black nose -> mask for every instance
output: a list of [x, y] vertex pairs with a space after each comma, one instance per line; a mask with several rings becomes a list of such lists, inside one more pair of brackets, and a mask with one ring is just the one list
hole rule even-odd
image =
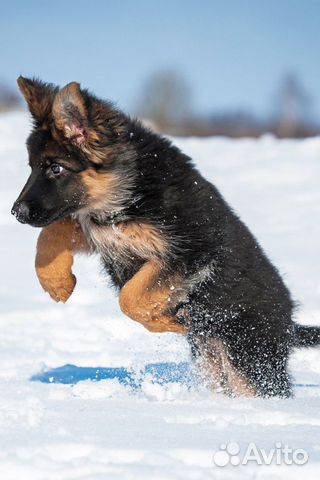
[[28, 221], [30, 213], [30, 210], [26, 202], [22, 202], [16, 201], [13, 206], [11, 212], [12, 215], [16, 216], [17, 220], [22, 223], [26, 223]]

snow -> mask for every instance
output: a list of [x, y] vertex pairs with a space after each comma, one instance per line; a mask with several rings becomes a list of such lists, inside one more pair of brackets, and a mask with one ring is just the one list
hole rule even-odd
[[[0, 115], [0, 226], [1, 244], [0, 265], [3, 276], [0, 287], [0, 476], [2, 480], [66, 480], [135, 479], [176, 480], [251, 478], [300, 478], [302, 472], [309, 479], [319, 477], [320, 455], [320, 388], [299, 388], [291, 400], [234, 399], [211, 393], [203, 387], [190, 389], [180, 384], [156, 385], [146, 379], [140, 391], [134, 392], [114, 380], [97, 382], [84, 381], [74, 385], [46, 384], [29, 381], [30, 377], [46, 367], [57, 367], [69, 363], [81, 366], [126, 366], [137, 370], [147, 363], [162, 361], [187, 361], [189, 357], [186, 341], [182, 337], [171, 334], [152, 334], [121, 314], [114, 293], [101, 273], [98, 259], [81, 257], [76, 260], [77, 288], [67, 305], [54, 304], [37, 283], [33, 267], [37, 230], [17, 222], [10, 214], [11, 207], [28, 175], [27, 157], [24, 145], [30, 126], [29, 118], [22, 111]], [[320, 273], [319, 269], [320, 211], [320, 138], [304, 140], [277, 140], [269, 135], [257, 140], [248, 139], [232, 140], [221, 138], [174, 140], [184, 151], [192, 156], [201, 172], [218, 186], [225, 197], [251, 229], [283, 275], [300, 306], [296, 321], [320, 325]], [[258, 465], [256, 461], [244, 465], [220, 467], [214, 463], [214, 453], [229, 442], [236, 442], [243, 453], [250, 442], [269, 452], [279, 442], [293, 449], [304, 449], [310, 457], [305, 465]], [[320, 384], [320, 348], [296, 352], [289, 363], [296, 382]]]

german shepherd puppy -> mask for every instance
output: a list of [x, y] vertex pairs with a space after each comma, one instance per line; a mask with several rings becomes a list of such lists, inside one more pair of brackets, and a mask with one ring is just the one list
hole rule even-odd
[[291, 396], [291, 385], [287, 367], [288, 355], [294, 347], [320, 344], [320, 328], [300, 326], [292, 322], [293, 301], [277, 270], [270, 262], [249, 230], [234, 213], [214, 186], [202, 177], [188, 157], [166, 139], [144, 127], [141, 123], [119, 111], [111, 103], [98, 99], [74, 81], [61, 89], [53, 85], [20, 77], [17, 82], [26, 100], [34, 121], [34, 127], [27, 141], [31, 174], [11, 211], [20, 222], [42, 228], [37, 246], [36, 269], [41, 284], [54, 300], [65, 302], [72, 293], [76, 281], [71, 269], [74, 254], [80, 251], [99, 253], [105, 270], [118, 290], [120, 307], [125, 314], [153, 332], [173, 332], [186, 335], [195, 358], [210, 385], [232, 395], [267, 396]]

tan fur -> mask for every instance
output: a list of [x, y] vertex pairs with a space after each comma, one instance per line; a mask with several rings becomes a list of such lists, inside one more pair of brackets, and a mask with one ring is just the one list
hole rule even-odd
[[[138, 257], [142, 260], [148, 261], [152, 259], [162, 263], [167, 252], [167, 243], [162, 233], [156, 228], [146, 223], [129, 221], [103, 226], [96, 225], [86, 216], [84, 217], [78, 216], [80, 223], [89, 242], [98, 253], [112, 261], [116, 270], [118, 263], [125, 266], [127, 261], [129, 269], [133, 256]], [[186, 300], [186, 289], [184, 284], [179, 290], [180, 300], [181, 302]]]
[[237, 396], [241, 395], [249, 397], [254, 397], [256, 393], [253, 388], [249, 385], [247, 380], [235, 369], [230, 360], [225, 346], [221, 340], [217, 338], [206, 339], [202, 339], [197, 343], [201, 354], [200, 356], [199, 365], [204, 378], [209, 386], [214, 389], [221, 388], [227, 394], [233, 396]]
[[165, 240], [161, 233], [154, 227], [146, 223], [140, 222], [127, 221], [113, 225], [102, 227], [91, 225], [89, 229], [90, 238], [97, 249], [102, 252], [106, 249], [113, 253], [115, 260], [120, 255], [125, 258], [134, 254], [143, 259], [148, 260], [152, 258], [159, 258], [165, 255], [167, 245]]
[[73, 257], [74, 253], [83, 251], [88, 252], [90, 250], [79, 224], [69, 218], [54, 223], [42, 229], [37, 244], [37, 251], [35, 265], [38, 278], [42, 287], [57, 302], [61, 301], [65, 303], [73, 292], [76, 282], [76, 277], [72, 274]]
[[153, 251], [159, 254], [164, 254], [167, 248], [166, 241], [158, 230], [152, 226], [146, 223], [126, 222], [122, 222], [119, 227], [122, 233], [128, 240], [131, 244], [131, 247], [139, 253], [142, 258], [145, 254], [145, 250]]
[[161, 278], [161, 268], [160, 264], [154, 261], [150, 260], [136, 273], [132, 279], [127, 282], [121, 290], [119, 301], [120, 307], [123, 312], [132, 319], [139, 322], [152, 332], [163, 332], [186, 333], [185, 327], [177, 323], [175, 317], [168, 314], [167, 311], [175, 302], [175, 289], [179, 286], [180, 278]]
[[110, 212], [117, 210], [120, 188], [120, 182], [118, 176], [112, 172], [105, 172], [101, 173], [92, 168], [89, 168], [80, 173], [81, 178], [83, 183], [86, 188], [88, 197], [88, 211], [92, 211], [106, 208]]

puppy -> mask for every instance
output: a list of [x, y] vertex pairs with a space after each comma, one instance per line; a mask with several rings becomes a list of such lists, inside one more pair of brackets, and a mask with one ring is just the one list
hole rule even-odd
[[277, 270], [270, 262], [249, 230], [234, 213], [214, 186], [202, 177], [188, 157], [166, 139], [144, 127], [140, 122], [119, 111], [111, 103], [98, 99], [74, 81], [61, 89], [53, 85], [20, 77], [18, 84], [32, 114], [34, 125], [27, 142], [31, 174], [12, 210], [20, 222], [42, 228], [37, 245], [36, 268], [40, 283], [55, 301], [67, 301], [77, 281], [72, 273], [73, 256], [79, 251], [99, 254], [105, 270], [118, 290], [120, 307], [125, 314], [152, 332], [171, 332], [186, 335], [193, 355], [209, 385], [232, 395], [289, 397], [292, 392], [287, 366], [288, 357], [293, 347], [320, 344], [320, 328], [302, 327], [292, 321], [294, 304]]

